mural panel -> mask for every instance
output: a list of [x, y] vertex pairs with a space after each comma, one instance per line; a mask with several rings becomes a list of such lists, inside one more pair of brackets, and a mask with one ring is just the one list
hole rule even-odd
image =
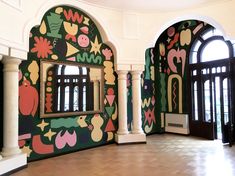
[[[180, 113], [189, 113], [189, 103], [188, 96], [189, 92], [187, 81], [187, 65], [189, 62], [189, 55], [191, 46], [194, 40], [198, 34], [211, 27], [211, 26], [203, 22], [194, 20], [187, 20], [174, 24], [164, 31], [157, 41], [154, 48], [150, 48], [146, 50], [146, 67], [143, 78], [142, 91], [142, 113], [143, 127], [146, 133], [158, 132], [162, 132], [164, 130], [161, 127], [161, 119], [160, 114], [165, 112]], [[154, 69], [155, 73], [155, 80], [150, 76]], [[154, 96], [155, 102], [155, 106], [150, 104]], [[155, 116], [155, 121], [151, 120], [153, 113]], [[151, 126], [151, 122], [153, 122], [153, 127]], [[150, 130], [155, 127], [156, 130]]]
[[[51, 9], [45, 14], [39, 26], [32, 28], [29, 39], [30, 49], [28, 56], [28, 60], [23, 62], [20, 66], [19, 83], [19, 135], [19, 143], [23, 152], [27, 153], [28, 159], [30, 161], [79, 150], [84, 148], [88, 148], [114, 142], [114, 133], [117, 128], [117, 89], [116, 76], [114, 70], [114, 58], [112, 50], [104, 43], [96, 25], [88, 15], [80, 10], [67, 6], [59, 6]], [[98, 65], [104, 67], [104, 112], [95, 114], [85, 114], [77, 116], [51, 118], [41, 119], [39, 113], [40, 87], [39, 83], [40, 77], [39, 73], [40, 69], [39, 66], [40, 60], [61, 61], [71, 63], [79, 63], [91, 65]], [[53, 97], [47, 96], [47, 103], [51, 101]]]

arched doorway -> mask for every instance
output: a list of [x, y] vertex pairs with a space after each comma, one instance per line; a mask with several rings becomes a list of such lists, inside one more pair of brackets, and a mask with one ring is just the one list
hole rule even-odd
[[191, 135], [203, 137], [210, 139], [222, 139], [223, 143], [232, 142], [231, 136], [232, 132], [231, 125], [233, 122], [233, 85], [233, 55], [233, 47], [231, 41], [225, 41], [220, 32], [212, 27], [198, 35], [191, 48], [190, 55], [189, 71], [190, 75], [191, 95], [191, 107], [190, 130]]
[[[166, 120], [166, 114], [171, 114], [171, 119], [173, 121], [170, 125], [174, 124], [175, 131], [180, 132], [179, 128], [184, 128], [184, 124], [187, 124], [187, 114], [192, 125], [192, 118], [197, 119], [204, 119], [204, 128], [194, 125], [195, 129], [190, 124], [190, 134], [192, 135], [204, 137], [211, 139], [224, 138], [223, 142], [228, 142], [228, 128], [233, 121], [226, 117], [233, 113], [229, 110], [233, 108], [227, 102], [234, 98], [232, 98], [231, 75], [231, 70], [234, 70], [231, 65], [233, 62], [233, 43], [224, 40], [222, 33], [209, 24], [202, 21], [194, 20], [186, 20], [174, 24], [165, 29], [159, 37], [155, 44], [154, 48], [149, 48], [146, 52], [146, 70], [144, 73], [144, 86], [151, 78], [152, 70], [154, 69], [156, 79], [154, 83], [154, 90], [152, 95], [150, 96], [155, 97], [156, 102], [154, 114], [158, 123], [154, 124], [157, 128], [156, 128], [150, 132], [155, 132], [160, 133], [164, 132], [168, 122], [164, 121], [164, 115]], [[200, 73], [206, 78], [202, 85], [195, 85], [196, 89], [194, 89], [191, 94], [191, 75], [195, 74], [195, 71], [189, 72], [191, 65], [200, 63]], [[220, 127], [221, 122], [221, 118], [216, 118], [219, 120], [215, 126], [211, 125], [215, 120], [211, 116], [216, 114], [215, 108], [212, 107], [217, 105], [212, 103], [217, 99], [221, 100], [219, 105], [225, 105], [222, 110], [218, 107], [216, 111], [220, 110], [217, 116], [223, 114], [223, 126]], [[198, 105], [194, 107], [191, 106], [191, 101], [196, 101], [194, 98], [193, 92], [199, 90], [199, 88], [205, 90], [196, 96], [198, 101], [194, 104]], [[220, 78], [214, 78], [213, 83], [210, 82], [211, 78], [209, 73], [228, 75]], [[198, 111], [198, 106], [202, 109], [203, 104], [204, 111], [196, 116], [191, 112]], [[200, 97], [206, 93], [212, 96], [206, 96], [210, 101], [210, 103], [202, 102], [206, 100]], [[216, 46], [220, 48], [215, 50], [224, 49], [226, 53], [221, 52], [217, 53], [213, 50]], [[202, 70], [207, 67], [210, 62], [215, 62], [214, 66], [209, 69]], [[209, 48], [212, 48], [214, 55], [206, 52]], [[222, 86], [223, 89], [215, 92], [215, 88]], [[145, 120], [144, 125], [148, 127], [147, 120]], [[148, 110], [145, 106], [144, 113]], [[147, 96], [142, 99], [143, 103]], [[172, 119], [177, 119], [182, 118], [180, 121]], [[227, 136], [227, 140], [225, 140], [225, 136]], [[217, 72], [217, 67], [220, 67]], [[217, 59], [223, 59], [220, 61]], [[216, 95], [220, 93], [220, 96]], [[202, 113], [205, 115], [202, 117]], [[217, 134], [220, 130], [221, 132]]]

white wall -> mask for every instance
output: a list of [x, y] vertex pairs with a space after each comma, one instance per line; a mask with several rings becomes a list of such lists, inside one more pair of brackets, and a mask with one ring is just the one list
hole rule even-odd
[[[231, 38], [235, 39], [235, 19], [233, 13], [235, 5], [235, 0], [226, 1], [214, 4], [201, 8], [188, 9], [181, 11], [177, 11], [169, 13], [152, 13], [124, 12], [100, 7], [80, 1], [68, 0], [65, 1], [61, 0], [32, 0], [0, 0], [0, 19], [1, 23], [0, 28], [0, 54], [2, 54], [19, 57], [26, 59], [27, 57], [26, 52], [28, 49], [28, 37], [30, 29], [35, 25], [40, 23], [40, 21], [44, 13], [53, 6], [65, 4], [79, 8], [92, 16], [93, 16], [101, 30], [103, 30], [104, 41], [110, 44], [116, 54], [115, 57], [117, 64], [128, 66], [123, 68], [132, 69], [127, 65], [140, 65], [144, 64], [144, 54], [147, 47], [153, 47], [159, 35], [168, 27], [176, 22], [187, 19], [196, 19], [205, 21], [225, 32], [226, 38]], [[6, 3], [6, 2], [13, 3], [10, 5]]]

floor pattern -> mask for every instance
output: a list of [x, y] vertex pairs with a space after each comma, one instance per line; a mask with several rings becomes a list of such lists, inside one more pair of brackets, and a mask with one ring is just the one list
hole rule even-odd
[[12, 175], [15, 176], [235, 176], [235, 147], [230, 147], [227, 145], [222, 145], [221, 141], [213, 141], [205, 140], [200, 138], [185, 136], [170, 134], [163, 134], [161, 135], [155, 135], [147, 136], [147, 144], [119, 145], [113, 144], [77, 152], [65, 155], [29, 163], [27, 168]]

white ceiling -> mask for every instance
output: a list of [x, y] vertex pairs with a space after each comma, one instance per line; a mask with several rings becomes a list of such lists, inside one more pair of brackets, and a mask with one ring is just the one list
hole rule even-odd
[[145, 12], [154, 12], [152, 11], [159, 12], [163, 12], [172, 11], [190, 8], [194, 7], [198, 7], [210, 4], [227, 1], [229, 0], [83, 0], [83, 1], [100, 6], [105, 7], [121, 10], [127, 10]]

